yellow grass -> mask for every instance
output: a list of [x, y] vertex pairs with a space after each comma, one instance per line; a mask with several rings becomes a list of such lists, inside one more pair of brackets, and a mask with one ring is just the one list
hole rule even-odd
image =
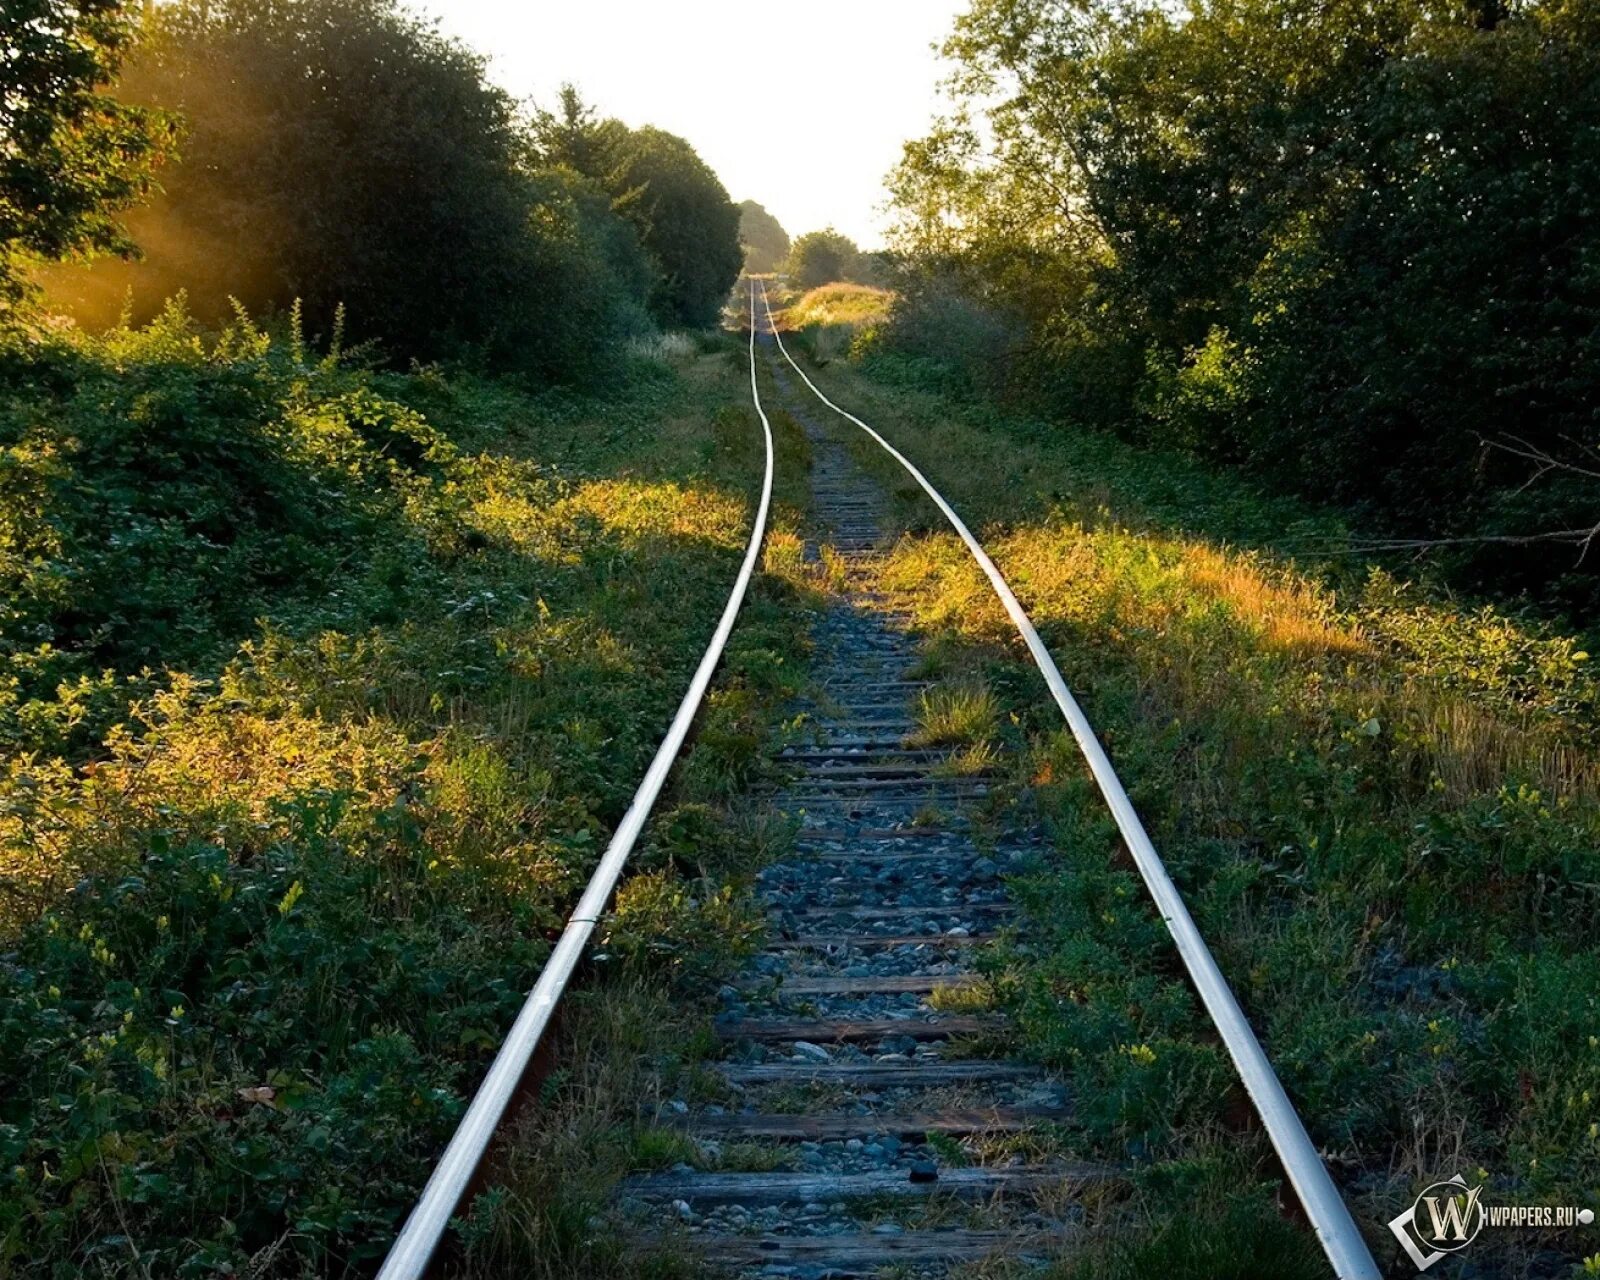
[[1333, 604], [1327, 593], [1310, 581], [1286, 573], [1265, 571], [1257, 558], [1236, 553], [1224, 553], [1204, 544], [1190, 542], [1183, 547], [1181, 563], [1186, 580], [1198, 591], [1229, 603], [1240, 617], [1250, 620], [1269, 647], [1299, 655], [1371, 656], [1372, 648], [1356, 629], [1335, 619]]
[[892, 291], [859, 284], [839, 282], [818, 287], [806, 293], [788, 309], [784, 316], [785, 327], [798, 329], [811, 325], [828, 325], [845, 324], [862, 327], [880, 323], [888, 317], [894, 297]]

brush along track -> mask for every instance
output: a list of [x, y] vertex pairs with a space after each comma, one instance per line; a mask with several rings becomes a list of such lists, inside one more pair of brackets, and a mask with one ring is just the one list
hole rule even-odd
[[[941, 751], [915, 747], [918, 655], [904, 619], [885, 610], [869, 586], [888, 504], [882, 491], [809, 415], [780, 368], [773, 370], [784, 406], [806, 431], [813, 445], [813, 499], [819, 532], [843, 563], [843, 583], [817, 629], [815, 739], [783, 752], [793, 778], [772, 801], [800, 824], [793, 853], [761, 871], [759, 888], [770, 916], [770, 944], [721, 994], [724, 1103], [668, 1112], [721, 1171], [677, 1170], [628, 1180], [621, 1196], [646, 1238], [667, 1233], [738, 1275], [809, 1277], [870, 1275], [892, 1266], [898, 1275], [939, 1275], [953, 1263], [1000, 1254], [1022, 1259], [1052, 1256], [1079, 1228], [1081, 1195], [1114, 1171], [1050, 1155], [1052, 1127], [1071, 1118], [1061, 1084], [1025, 1064], [984, 1055], [1003, 1038], [1003, 1027], [981, 1007], [985, 984], [973, 968], [974, 945], [1004, 927], [1011, 913], [1003, 878], [1035, 857], [1041, 838], [1031, 830], [1010, 831], [981, 848], [961, 810], [987, 793], [988, 778], [944, 773]], [[735, 1142], [760, 1144], [767, 1172], [740, 1172]]]

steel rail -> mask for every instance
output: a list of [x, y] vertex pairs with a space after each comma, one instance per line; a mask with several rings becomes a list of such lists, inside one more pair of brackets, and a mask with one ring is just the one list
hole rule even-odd
[[946, 517], [982, 569], [1022, 637], [1061, 710], [1174, 941], [1187, 970], [1243, 1081], [1290, 1181], [1339, 1280], [1380, 1280], [1380, 1271], [1296, 1111], [1164, 865], [1101, 744], [1033, 624], [1000, 571], [962, 519], [915, 465], [873, 428], [829, 399], [790, 355], [777, 329], [763, 284], [762, 295], [768, 326], [784, 358], [822, 403], [869, 435], [904, 467]]
[[750, 288], [750, 385], [765, 440], [765, 467], [760, 499], [743, 562], [717, 626], [659, 748], [552, 953], [378, 1273], [379, 1280], [420, 1280], [477, 1168], [532, 1057], [588, 941], [603, 912], [687, 734], [737, 618], [760, 553], [771, 501], [774, 465], [772, 428], [759, 399], [755, 354], [755, 282]]

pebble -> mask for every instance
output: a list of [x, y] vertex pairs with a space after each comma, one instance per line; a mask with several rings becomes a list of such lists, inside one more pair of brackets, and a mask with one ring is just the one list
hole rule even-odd
[[[1001, 877], [1038, 852], [1038, 839], [1005, 835], [989, 853], [981, 852], [960, 819], [936, 833], [914, 830], [917, 811], [927, 805], [927, 788], [889, 784], [858, 800], [852, 792], [821, 789], [808, 783], [778, 803], [799, 812], [803, 797], [818, 796], [820, 803], [800, 816], [801, 827], [837, 829], [854, 821], [886, 834], [875, 838], [878, 851], [915, 851], [916, 859], [780, 858], [758, 872], [757, 896], [769, 909], [775, 934], [793, 937], [807, 933], [844, 935], [848, 941], [818, 947], [764, 952], [750, 959], [744, 986], [722, 985], [718, 1018], [922, 1019], [929, 1009], [926, 994], [885, 992], [797, 995], [785, 991], [798, 978], [938, 977], [969, 971], [972, 954], [939, 939], [965, 939], [992, 926], [984, 906], [1005, 900]], [[931, 1105], [924, 1088], [896, 1084], [874, 1089], [860, 1083], [827, 1093], [820, 1104], [784, 1102], [784, 1111], [813, 1105], [858, 1118], [838, 1140], [785, 1143], [786, 1167], [833, 1175], [876, 1173], [932, 1184], [941, 1174], [925, 1143], [874, 1130], [883, 1114]], [[894, 1237], [908, 1229], [895, 1221], [873, 1221], [862, 1205], [811, 1200], [755, 1209], [740, 1205], [702, 1205], [698, 1215], [683, 1201], [654, 1205], [654, 1214], [675, 1217], [711, 1248], [718, 1233], [769, 1232], [813, 1237], [862, 1232]], [[882, 701], [881, 695], [856, 699], [851, 684], [908, 675], [912, 648], [867, 612], [842, 604], [831, 608], [818, 627], [817, 646], [825, 655], [824, 682], [844, 707]], [[941, 1061], [942, 1047], [901, 1033], [865, 1043], [767, 1042], [746, 1040], [730, 1047], [729, 1058], [740, 1063], [806, 1064], [924, 1063]], [[870, 733], [824, 705], [815, 717], [822, 726], [844, 719], [844, 734], [828, 739], [830, 751], [866, 754]], [[1006, 1082], [980, 1090], [983, 1103], [1027, 1103], [1041, 1086]], [[768, 1110], [765, 1086], [739, 1087], [733, 1111], [754, 1115]], [[750, 1273], [799, 1280], [816, 1272], [764, 1258]], [[1049, 1225], [1020, 1204], [1003, 1211], [994, 1225]], [[854, 838], [812, 844], [840, 855], [855, 851]], [[700, 1142], [701, 1163], [713, 1162], [724, 1153], [719, 1144]], [[865, 935], [906, 936], [909, 942], [873, 946]], [[913, 1266], [906, 1274], [922, 1280], [943, 1269]], [[825, 483], [829, 453], [817, 453], [818, 480]], [[663, 1109], [682, 1114], [688, 1107], [674, 1098]], [[706, 1104], [704, 1114], [726, 1114], [724, 1107]], [[881, 918], [857, 913], [886, 907]]]

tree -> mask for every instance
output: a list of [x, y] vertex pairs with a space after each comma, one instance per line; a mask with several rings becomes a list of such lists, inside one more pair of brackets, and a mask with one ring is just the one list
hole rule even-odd
[[[1192, 0], [1176, 9], [1157, 0], [975, 0], [947, 43], [958, 110], [929, 137], [909, 145], [891, 184], [902, 217], [893, 240], [909, 273], [901, 293], [913, 303], [927, 281], [951, 285], [1015, 324], [1009, 388], [1140, 438], [1249, 467], [1283, 485], [1350, 504], [1374, 530], [1418, 538], [1493, 536], [1499, 548], [1530, 547], [1527, 533], [1587, 525], [1574, 489], [1591, 479], [1572, 471], [1525, 491], [1526, 457], [1600, 446], [1593, 406], [1600, 398], [1600, 227], [1590, 215], [1600, 201], [1600, 44], [1593, 5], [1563, 0]], [[1525, 585], [1552, 578], [1549, 555], [1507, 549], [1477, 554], [1470, 572]], [[1527, 451], [1491, 448], [1514, 434]], [[903, 327], [919, 310], [902, 304], [895, 322]]]
[[298, 297], [313, 324], [325, 327], [342, 302], [357, 336], [379, 336], [407, 354], [437, 354], [444, 332], [469, 337], [480, 329], [475, 315], [523, 225], [527, 205], [515, 169], [513, 119], [509, 100], [484, 82], [479, 58], [381, 0], [181, 0], [156, 12], [150, 38], [120, 85], [123, 96], [181, 113], [185, 123], [185, 161], [172, 172], [158, 214], [134, 225], [152, 240], [151, 258], [158, 263], [192, 238], [212, 248], [210, 271], [185, 261], [182, 282], [201, 314], [217, 314], [231, 295], [258, 309], [287, 307]]
[[23, 272], [26, 259], [131, 252], [134, 248], [113, 215], [149, 194], [154, 170], [171, 138], [168, 124], [159, 113], [121, 104], [101, 91], [116, 74], [134, 36], [134, 23], [117, 0], [9, 0], [0, 9], [0, 150], [0, 308], [15, 303], [25, 290]]
[[740, 215], [719, 179], [683, 138], [649, 126], [633, 131], [616, 119], [601, 119], [568, 84], [561, 89], [556, 111], [537, 111], [531, 132], [540, 163], [576, 170], [610, 194], [615, 211], [632, 223], [659, 270], [652, 297], [652, 311], [663, 324], [713, 325], [743, 263], [738, 234]]
[[595, 109], [584, 101], [575, 85], [567, 83], [560, 88], [556, 110], [536, 109], [529, 129], [541, 166], [569, 169], [592, 180], [603, 189], [609, 189], [619, 181], [616, 172], [619, 146], [628, 133], [620, 121], [600, 119]]
[[791, 245], [790, 238], [777, 219], [755, 200], [745, 200], [739, 204], [740, 216], [739, 238], [745, 254], [745, 270], [755, 273], [769, 273], [777, 270], [789, 254]]
[[743, 256], [738, 240], [739, 214], [719, 179], [684, 139], [651, 126], [630, 132], [619, 148], [618, 184], [627, 198], [620, 211], [637, 225], [641, 239], [661, 267], [661, 280], [656, 292], [654, 310], [663, 322], [702, 327], [714, 324], [742, 266]]
[[860, 254], [855, 242], [830, 227], [823, 230], [805, 233], [795, 240], [789, 254], [787, 270], [800, 286], [807, 289], [833, 282], [857, 279]]
[[61, 299], [98, 291], [113, 315], [131, 284], [139, 311], [150, 313], [181, 287], [202, 319], [226, 314], [235, 297], [255, 313], [286, 309], [299, 300], [310, 332], [328, 333], [342, 305], [351, 337], [379, 339], [385, 352], [402, 359], [469, 355], [553, 381], [570, 380], [601, 364], [617, 339], [643, 328], [652, 274], [633, 229], [612, 213], [608, 197], [582, 180], [535, 172], [525, 126], [506, 95], [486, 82], [481, 58], [388, 0], [181, 0], [154, 10], [149, 34], [117, 88], [124, 99], [156, 104], [182, 118], [184, 161], [169, 172], [162, 198], [130, 219], [130, 229], [147, 249], [146, 262], [126, 273], [101, 269], [86, 281], [53, 280]]

